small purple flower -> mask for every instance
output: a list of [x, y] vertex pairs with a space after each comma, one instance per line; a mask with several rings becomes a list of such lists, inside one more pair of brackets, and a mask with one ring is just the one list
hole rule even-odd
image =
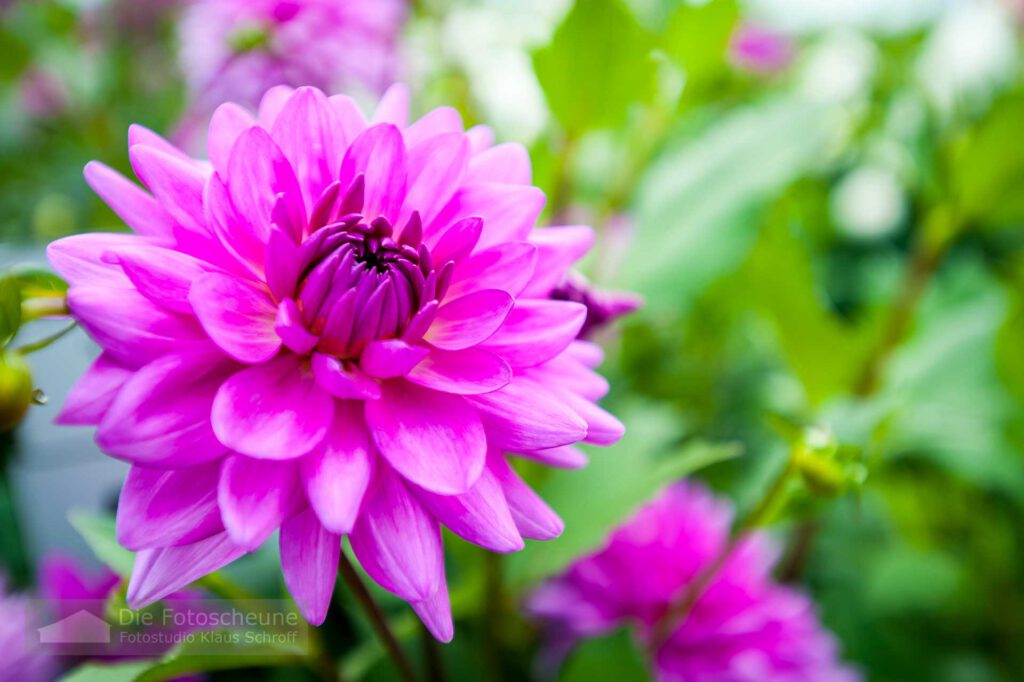
[[193, 0], [186, 9], [180, 24], [180, 61], [198, 111], [209, 112], [220, 102], [231, 101], [254, 107], [264, 92], [274, 85], [310, 85], [329, 91], [361, 87], [379, 93], [394, 80], [396, 64], [396, 42], [407, 13], [407, 0]]
[[750, 24], [742, 24], [734, 32], [730, 42], [730, 56], [734, 64], [741, 69], [759, 73], [774, 73], [787, 68], [794, 58], [794, 45], [791, 39], [777, 32]]
[[[728, 540], [732, 514], [730, 506], [694, 483], [681, 482], [668, 488], [612, 533], [604, 548], [575, 562], [563, 575], [542, 586], [529, 599], [528, 610], [546, 626], [549, 649], [559, 658], [580, 640], [606, 633], [625, 624], [634, 624], [639, 641], [650, 643], [660, 618], [705, 568], [721, 553]], [[860, 676], [837, 661], [837, 647], [833, 637], [819, 626], [812, 602], [801, 593], [773, 582], [771, 572], [777, 553], [767, 536], [756, 534], [741, 542], [681, 623], [656, 652], [654, 663], [658, 680], [670, 682], [852, 682]]]
[[58, 677], [59, 667], [53, 656], [38, 650], [32, 650], [29, 645], [30, 640], [29, 635], [45, 624], [35, 610], [31, 599], [26, 596], [8, 593], [6, 587], [6, 579], [0, 577], [0, 655], [0, 682], [50, 682]]
[[620, 422], [594, 404], [609, 388], [593, 369], [601, 360], [600, 348], [576, 339], [588, 312], [580, 303], [551, 300], [552, 289], [594, 242], [589, 227], [534, 228], [545, 197], [532, 183], [529, 156], [519, 144], [492, 145], [487, 127], [464, 131], [457, 111], [441, 107], [409, 125], [407, 90], [389, 89], [369, 122], [348, 96], [327, 97], [317, 89], [277, 87], [262, 98], [257, 119], [233, 103], [216, 109], [209, 128], [209, 162], [193, 160], [147, 129], [135, 126], [129, 131], [130, 160], [149, 193], [100, 163], [88, 164], [85, 179], [138, 234], [87, 234], [61, 239], [48, 247], [51, 264], [69, 281], [68, 308], [104, 351], [70, 394], [59, 419], [64, 423], [98, 425], [97, 441], [107, 453], [132, 463], [117, 509], [119, 542], [138, 553], [127, 595], [130, 606], [144, 606], [255, 549], [279, 528], [284, 579], [304, 616], [322, 623], [333, 592], [342, 534], [365, 570], [380, 585], [408, 601], [440, 640], [453, 636], [439, 527], [496, 552], [523, 549], [523, 538], [549, 539], [561, 534], [562, 522], [512, 470], [505, 452], [557, 466], [578, 466], [582, 458], [573, 443], [611, 444], [624, 432]]
[[635, 311], [642, 305], [642, 299], [637, 295], [625, 292], [600, 290], [594, 287], [580, 273], [570, 272], [565, 281], [556, 287], [551, 294], [552, 299], [578, 302], [586, 307], [587, 312], [586, 319], [579, 333], [579, 338], [586, 339], [610, 325], [619, 318]]

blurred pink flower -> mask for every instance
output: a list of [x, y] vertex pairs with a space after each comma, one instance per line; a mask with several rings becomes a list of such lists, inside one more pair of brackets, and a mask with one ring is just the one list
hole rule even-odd
[[21, 78], [18, 89], [21, 108], [29, 115], [36, 118], [51, 118], [61, 115], [67, 106], [68, 102], [68, 91], [64, 83], [59, 76], [43, 68], [34, 67], [27, 70]]
[[59, 669], [55, 657], [37, 650], [31, 650], [28, 645], [29, 639], [28, 635], [44, 624], [36, 612], [30, 597], [7, 593], [6, 578], [0, 577], [0, 662], [0, 682], [49, 682], [58, 678]]
[[521, 550], [524, 538], [549, 539], [561, 534], [562, 522], [511, 469], [503, 453], [509, 452], [555, 466], [579, 466], [584, 459], [572, 443], [612, 444], [624, 427], [594, 403], [609, 387], [592, 369], [602, 358], [597, 346], [575, 340], [587, 314], [583, 304], [550, 300], [551, 290], [594, 241], [589, 227], [534, 228], [545, 196], [532, 184], [528, 152], [515, 143], [493, 146], [488, 128], [464, 129], [455, 109], [439, 108], [409, 125], [407, 90], [389, 89], [369, 123], [349, 97], [278, 87], [263, 97], [257, 118], [231, 103], [215, 111], [209, 133], [209, 162], [193, 160], [144, 127], [129, 131], [131, 165], [152, 195], [96, 161], [86, 167], [87, 181], [138, 234], [87, 234], [62, 239], [49, 246], [50, 261], [70, 283], [70, 311], [105, 351], [70, 394], [59, 419], [66, 424], [98, 424], [97, 442], [109, 453], [132, 463], [118, 506], [118, 539], [138, 554], [128, 590], [129, 605], [143, 606], [255, 549], [279, 527], [284, 578], [302, 613], [314, 624], [323, 621], [333, 590], [342, 533], [370, 577], [411, 604], [435, 635], [447, 641], [452, 635], [439, 525], [497, 553]]
[[379, 93], [394, 80], [396, 65], [396, 41], [407, 12], [407, 0], [193, 0], [186, 8], [180, 23], [180, 61], [197, 110], [206, 114], [223, 101], [231, 101], [254, 106], [265, 91], [274, 85], [311, 86], [330, 91], [360, 87]]
[[[731, 508], [694, 483], [680, 482], [668, 488], [611, 534], [604, 548], [575, 562], [563, 575], [542, 586], [528, 600], [528, 610], [546, 626], [549, 649], [557, 660], [579, 640], [606, 633], [626, 624], [635, 624], [637, 637], [644, 644], [651, 640], [657, 621], [724, 548], [730, 533]], [[757, 534], [740, 543], [680, 625], [654, 655], [657, 680], [679, 682], [845, 682], [860, 679], [858, 674], [837, 662], [837, 647], [833, 637], [818, 624], [812, 603], [805, 595], [772, 582], [771, 572], [777, 553], [767, 536]]]
[[792, 62], [794, 54], [794, 44], [790, 38], [774, 31], [749, 24], [741, 24], [733, 33], [730, 43], [730, 56], [733, 63], [740, 68], [759, 73], [771, 73], [783, 70]]
[[586, 278], [577, 272], [570, 272], [566, 279], [552, 291], [551, 298], [555, 300], [575, 301], [585, 306], [587, 311], [586, 319], [578, 335], [580, 339], [588, 339], [594, 334], [614, 323], [617, 319], [635, 311], [643, 304], [640, 296], [626, 292], [600, 290], [592, 286]]

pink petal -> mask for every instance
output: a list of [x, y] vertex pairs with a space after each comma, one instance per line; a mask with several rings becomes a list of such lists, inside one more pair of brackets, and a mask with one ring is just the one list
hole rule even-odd
[[193, 309], [188, 300], [189, 289], [193, 281], [203, 274], [219, 271], [219, 269], [199, 259], [172, 249], [149, 245], [134, 245], [123, 247], [114, 247], [108, 254], [111, 260], [120, 264], [125, 273], [141, 294], [158, 305], [175, 312], [191, 314]]
[[223, 526], [217, 503], [217, 486], [221, 462], [216, 461], [184, 469], [169, 470], [132, 466], [122, 488], [117, 509], [117, 538], [119, 543], [131, 550], [193, 543], [223, 531]]
[[55, 423], [65, 425], [97, 425], [115, 399], [122, 386], [132, 375], [132, 371], [104, 353], [97, 358], [69, 391], [61, 411], [55, 419]]
[[576, 344], [571, 344], [567, 350], [553, 359], [541, 365], [522, 370], [521, 374], [527, 376], [547, 385], [557, 385], [562, 389], [576, 394], [588, 400], [595, 401], [606, 395], [609, 390], [609, 385], [607, 380], [576, 359], [570, 356], [570, 349]]
[[213, 232], [217, 242], [226, 254], [235, 260], [244, 271], [254, 274], [258, 279], [263, 279], [265, 263], [268, 259], [267, 235], [264, 226], [251, 223], [238, 213], [229, 195], [228, 188], [216, 173], [207, 182], [204, 195], [204, 205], [207, 221]]
[[474, 254], [456, 267], [447, 296], [457, 297], [485, 289], [501, 289], [513, 296], [518, 296], [532, 277], [537, 259], [535, 246], [526, 242], [510, 242], [485, 249]]
[[586, 226], [563, 226], [532, 230], [529, 239], [538, 249], [538, 259], [532, 280], [523, 292], [524, 296], [546, 298], [554, 287], [563, 281], [571, 265], [584, 256], [594, 244], [595, 238], [593, 230]]
[[440, 235], [431, 249], [431, 255], [435, 263], [444, 263], [448, 261], [453, 261], [457, 262], [469, 256], [481, 236], [483, 227], [483, 220], [477, 217], [470, 217], [457, 222]]
[[426, 600], [438, 591], [443, 575], [443, 558], [440, 529], [436, 521], [407, 490], [401, 479], [386, 467], [380, 467], [366, 499], [358, 521], [350, 537], [351, 547], [363, 568], [372, 579], [386, 589], [406, 600]]
[[439, 588], [433, 595], [423, 600], [410, 602], [410, 605], [434, 638], [443, 643], [448, 643], [453, 639], [454, 631], [448, 590], [442, 566], [442, 574]]
[[275, 122], [277, 117], [294, 91], [291, 87], [283, 85], [278, 85], [271, 88], [265, 93], [260, 102], [258, 109], [258, 121], [260, 126], [267, 130], [271, 130]]
[[310, 333], [306, 328], [297, 304], [293, 299], [287, 298], [280, 302], [275, 320], [274, 329], [284, 345], [295, 353], [302, 355], [307, 353], [313, 349], [319, 341], [318, 337]]
[[499, 391], [465, 398], [477, 407], [491, 442], [499, 448], [517, 451], [550, 448], [579, 442], [586, 437], [587, 427], [586, 422], [564, 404], [560, 397], [535, 382], [522, 377], [515, 377], [510, 383]]
[[166, 240], [173, 239], [174, 221], [152, 196], [119, 173], [98, 161], [91, 161], [84, 167], [84, 176], [86, 181], [93, 190], [124, 222], [138, 234]]
[[217, 497], [223, 523], [233, 542], [251, 551], [259, 547], [282, 523], [300, 510], [303, 503], [297, 463], [290, 461], [277, 461], [258, 459], [238, 454], [232, 454], [224, 458], [220, 471]]
[[109, 454], [139, 464], [164, 468], [183, 468], [217, 459], [227, 450], [216, 438], [210, 424], [209, 417], [215, 394], [232, 369], [232, 365], [221, 364], [217, 356], [173, 353], [155, 360], [134, 374], [122, 387], [100, 423], [96, 438], [101, 448]]
[[134, 235], [106, 233], [89, 233], [60, 238], [47, 246], [47, 257], [55, 271], [73, 286], [86, 286], [93, 285], [106, 287], [133, 288], [132, 284], [119, 266], [103, 259], [104, 254], [112, 248], [133, 246], [146, 244], [153, 245], [155, 241]]
[[312, 357], [312, 371], [318, 385], [325, 391], [334, 397], [349, 400], [374, 400], [380, 397], [380, 386], [355, 365], [349, 362], [343, 362], [336, 358], [322, 353], [314, 353]]
[[446, 133], [458, 133], [462, 136], [463, 128], [461, 116], [457, 110], [451, 107], [440, 107], [432, 110], [406, 128], [403, 133], [407, 148], [411, 148], [429, 138]]
[[410, 95], [409, 90], [404, 84], [394, 84], [387, 89], [381, 98], [371, 121], [372, 124], [387, 123], [400, 127], [405, 127], [408, 121], [410, 102]]
[[501, 356], [515, 368], [536, 366], [555, 357], [567, 348], [575, 339], [586, 318], [587, 310], [583, 304], [565, 301], [519, 299], [502, 326], [481, 347]]
[[599, 345], [588, 341], [576, 340], [566, 349], [565, 354], [566, 358], [570, 358], [580, 363], [589, 368], [594, 368], [600, 365], [604, 359], [604, 351]]
[[205, 222], [203, 204], [203, 193], [207, 175], [195, 164], [147, 145], [136, 145], [131, 148], [129, 153], [133, 168], [140, 179], [148, 187], [164, 210], [180, 225], [190, 232], [201, 234], [210, 234]]
[[130, 608], [139, 609], [151, 604], [202, 577], [219, 569], [245, 554], [245, 550], [232, 542], [227, 533], [221, 533], [200, 541], [186, 545], [147, 549], [138, 552], [127, 592], [127, 601]]
[[437, 347], [446, 350], [459, 350], [477, 345], [492, 336], [502, 325], [513, 308], [513, 299], [507, 292], [495, 289], [476, 292], [456, 299], [440, 307], [432, 325], [424, 336], [425, 340]]
[[169, 156], [198, 167], [199, 163], [175, 145], [155, 132], [137, 123], [132, 123], [128, 129], [128, 144], [129, 148], [139, 145], [148, 146]]
[[300, 249], [282, 229], [272, 226], [266, 251], [265, 264], [266, 281], [274, 297], [278, 300], [294, 297], [295, 291], [302, 266]]
[[360, 357], [360, 368], [370, 376], [382, 379], [404, 376], [427, 356], [429, 350], [421, 346], [412, 345], [397, 339], [370, 341], [365, 347]]
[[498, 480], [486, 467], [477, 481], [468, 492], [457, 495], [438, 495], [426, 491], [414, 489], [414, 493], [428, 511], [452, 532], [466, 540], [495, 552], [507, 553], [523, 549], [524, 543], [518, 531]]
[[358, 513], [371, 476], [373, 465], [369, 435], [359, 403], [352, 401], [342, 401], [337, 404], [334, 422], [331, 429], [320, 447], [300, 461], [302, 479], [310, 504], [325, 527], [335, 533], [349, 533], [355, 524]]
[[234, 103], [229, 102], [219, 106], [212, 115], [209, 126], [207, 143], [208, 157], [214, 170], [223, 176], [227, 176], [231, 151], [236, 141], [243, 132], [256, 124], [256, 120], [248, 111]]
[[625, 426], [615, 417], [601, 408], [593, 402], [568, 391], [560, 390], [559, 393], [565, 401], [566, 405], [587, 422], [588, 428], [586, 443], [603, 446], [612, 445], [620, 439], [625, 431]]
[[201, 328], [193, 318], [170, 312], [156, 305], [132, 289], [114, 289], [88, 286], [71, 288], [67, 297], [69, 309], [88, 334], [114, 359], [126, 366], [137, 368], [168, 353], [204, 350], [212, 347]]
[[466, 184], [485, 182], [493, 182], [524, 185], [530, 185], [532, 177], [531, 164], [528, 151], [522, 145], [514, 143], [505, 143], [481, 152], [472, 157], [465, 179]]
[[360, 108], [350, 97], [343, 95], [335, 95], [328, 98], [328, 103], [334, 111], [339, 122], [346, 146], [350, 145], [353, 140], [369, 126]]
[[502, 491], [507, 502], [518, 531], [525, 537], [538, 540], [548, 540], [558, 537], [564, 531], [564, 524], [560, 518], [516, 473], [500, 454], [489, 459], [488, 467], [499, 482]]
[[272, 459], [292, 459], [310, 452], [325, 436], [333, 416], [334, 406], [332, 398], [317, 386], [309, 366], [297, 356], [285, 354], [277, 357], [267, 363], [246, 368], [235, 374], [222, 385], [215, 398], [212, 409], [213, 429], [220, 441], [232, 449], [251, 456]]
[[558, 447], [513, 453], [514, 455], [554, 467], [568, 469], [577, 469], [586, 466], [588, 462], [587, 456], [577, 447], [570, 445]]
[[424, 233], [430, 235], [436, 234], [459, 219], [469, 216], [480, 216], [485, 223], [480, 242], [482, 248], [509, 241], [525, 241], [542, 210], [545, 202], [544, 194], [537, 187], [500, 183], [479, 183], [462, 186]]
[[333, 594], [338, 568], [341, 538], [323, 527], [312, 510], [307, 510], [287, 520], [282, 526], [279, 539], [282, 571], [286, 585], [303, 617], [313, 625], [320, 625], [324, 622]]
[[398, 222], [402, 225], [413, 210], [418, 211], [424, 223], [428, 224], [447, 203], [459, 187], [469, 156], [468, 142], [462, 132], [434, 136], [410, 148], [408, 160], [408, 185], [403, 212]]
[[443, 392], [464, 395], [472, 395], [486, 393], [502, 388], [512, 380], [512, 370], [506, 362], [496, 355], [474, 348], [458, 351], [443, 351], [435, 349], [419, 364], [409, 372], [406, 378], [410, 381], [424, 387]]
[[303, 87], [296, 90], [289, 98], [274, 122], [271, 135], [294, 169], [302, 190], [305, 205], [311, 208], [327, 187], [336, 180], [341, 161], [341, 154], [345, 147], [346, 141], [336, 114], [321, 91], [310, 87]]
[[[228, 189], [232, 202], [241, 219], [249, 225], [258, 239], [265, 245], [269, 237], [269, 228], [274, 219], [273, 210], [280, 194], [284, 197], [288, 225], [278, 225], [284, 229], [290, 226], [304, 226], [307, 217], [299, 184], [291, 165], [265, 129], [254, 127], [245, 131], [236, 141], [229, 160]], [[301, 235], [293, 234], [293, 238], [297, 241]]]
[[199, 276], [192, 284], [188, 299], [199, 321], [211, 339], [226, 353], [240, 362], [252, 364], [264, 362], [274, 356], [281, 347], [281, 340], [275, 330], [277, 310], [266, 291], [247, 281], [224, 274], [208, 273]]
[[487, 441], [477, 413], [463, 398], [421, 388], [400, 380], [383, 382], [381, 399], [365, 403], [367, 421], [379, 451], [401, 475], [428, 491], [444, 494], [456, 494], [466, 492], [480, 476], [486, 457]]
[[406, 164], [406, 153], [400, 132], [391, 124], [378, 124], [367, 129], [356, 138], [348, 149], [341, 166], [340, 181], [342, 187], [348, 187], [360, 173], [364, 176], [365, 188], [362, 214], [371, 219], [381, 215], [396, 222], [405, 197], [407, 177]]

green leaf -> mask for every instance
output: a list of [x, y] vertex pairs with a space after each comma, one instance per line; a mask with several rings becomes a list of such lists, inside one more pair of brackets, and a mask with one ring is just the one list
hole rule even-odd
[[142, 672], [153, 665], [150, 661], [132, 661], [106, 664], [88, 663], [74, 669], [61, 678], [61, 682], [134, 682]]
[[647, 101], [654, 92], [656, 69], [651, 53], [654, 43], [653, 37], [642, 28], [620, 0], [578, 0], [555, 33], [551, 43], [534, 54], [533, 60], [537, 76], [553, 114], [572, 137], [590, 129], [620, 126], [625, 122], [630, 106], [635, 103]]
[[134, 559], [134, 554], [117, 543], [115, 522], [112, 517], [90, 513], [80, 510], [71, 510], [68, 515], [69, 521], [84, 539], [97, 558], [123, 578], [127, 578], [131, 575]]
[[15, 336], [21, 326], [21, 299], [17, 281], [12, 277], [8, 275], [0, 278], [0, 345], [6, 344]]
[[703, 4], [680, 3], [661, 38], [661, 47], [668, 57], [685, 71], [687, 93], [699, 92], [725, 74], [729, 73], [727, 58], [729, 42], [739, 15], [735, 0], [713, 0]]
[[537, 491], [565, 522], [565, 532], [556, 542], [531, 543], [525, 551], [508, 557], [509, 574], [514, 581], [531, 582], [558, 572], [582, 554], [599, 546], [613, 528], [622, 523], [640, 505], [650, 499], [665, 485], [710, 465], [738, 456], [741, 450], [734, 444], [712, 444], [698, 440], [681, 447], [677, 445], [682, 435], [678, 415], [669, 408], [650, 403], [637, 402], [618, 410], [628, 428], [621, 442], [609, 448], [585, 448], [591, 460], [584, 469], [551, 471], [548, 477], [535, 486]]
[[592, 682], [596, 680], [618, 680], [634, 682], [642, 682], [653, 679], [642, 654], [628, 630], [623, 629], [612, 634], [587, 640], [575, 650], [565, 665], [559, 679], [563, 682]]
[[[211, 671], [297, 664], [302, 663], [307, 652], [302, 645], [286, 646], [266, 644], [226, 643], [217, 645], [217, 653], [211, 654], [211, 644], [199, 642], [198, 638], [195, 642], [187, 640], [170, 651], [158, 662], [150, 664], [135, 677], [136, 682], [158, 682], [187, 675]], [[218, 631], [213, 631], [211, 635], [216, 638]], [[225, 635], [231, 635], [233, 631], [225, 631]]]
[[22, 300], [30, 298], [62, 296], [68, 291], [68, 284], [60, 277], [51, 271], [35, 266], [17, 266], [10, 271], [10, 275], [15, 279], [19, 286]]

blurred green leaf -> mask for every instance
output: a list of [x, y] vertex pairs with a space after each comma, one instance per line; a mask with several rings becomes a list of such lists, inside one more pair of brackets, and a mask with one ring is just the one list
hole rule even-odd
[[654, 90], [656, 67], [650, 54], [654, 43], [653, 36], [644, 30], [620, 0], [577, 0], [555, 33], [551, 43], [534, 54], [533, 59], [537, 76], [552, 112], [570, 136], [577, 136], [589, 129], [618, 126], [625, 122], [630, 105], [648, 100]]
[[108, 566], [123, 578], [127, 579], [131, 574], [134, 561], [134, 554], [121, 546], [117, 541], [115, 521], [112, 517], [87, 512], [80, 510], [71, 510], [68, 515], [69, 521], [82, 537], [99, 560]]
[[[136, 682], [157, 682], [173, 679], [185, 675], [220, 670], [232, 670], [268, 666], [276, 666], [302, 663], [306, 652], [303, 645], [286, 645], [246, 643], [228, 643], [232, 631], [225, 631], [224, 643], [218, 644], [216, 653], [211, 653], [211, 646], [208, 642], [185, 640], [169, 652], [158, 662], [152, 663], [135, 677]], [[209, 634], [217, 637], [217, 630]]]
[[623, 522], [637, 507], [651, 498], [665, 485], [713, 464], [736, 457], [741, 453], [736, 444], [716, 444], [698, 441], [679, 447], [676, 443], [682, 435], [678, 417], [672, 410], [657, 404], [636, 402], [619, 410], [628, 430], [619, 443], [609, 448], [586, 448], [591, 462], [582, 470], [554, 471], [536, 487], [537, 491], [562, 518], [565, 524], [565, 532], [557, 541], [546, 543], [531, 543], [525, 551], [508, 557], [509, 574], [515, 582], [531, 582], [558, 572], [579, 556], [599, 546], [613, 528]]
[[148, 661], [132, 661], [130, 662], [113, 662], [104, 664], [96, 663], [88, 663], [74, 669], [61, 678], [61, 682], [134, 682], [142, 672], [153, 665]]
[[635, 682], [642, 682], [653, 679], [644, 658], [635, 641], [628, 630], [623, 629], [612, 634], [587, 640], [575, 649], [566, 663], [560, 676], [561, 682], [593, 682], [597, 680], [613, 680]]
[[698, 94], [727, 71], [727, 54], [729, 42], [739, 15], [735, 0], [713, 0], [702, 4], [680, 3], [668, 23], [660, 42], [662, 48], [671, 60], [685, 70], [687, 93], [692, 95], [696, 89]]
[[68, 284], [60, 277], [51, 271], [35, 266], [18, 266], [11, 269], [10, 274], [19, 286], [21, 299], [40, 297], [61, 296], [67, 292]]
[[4, 345], [12, 339], [18, 331], [21, 324], [21, 297], [17, 281], [10, 275], [0, 276], [0, 345]]
[[13, 31], [4, 25], [0, 25], [0, 53], [3, 57], [0, 61], [0, 83], [10, 82], [19, 77], [31, 61], [32, 56], [30, 46]]

